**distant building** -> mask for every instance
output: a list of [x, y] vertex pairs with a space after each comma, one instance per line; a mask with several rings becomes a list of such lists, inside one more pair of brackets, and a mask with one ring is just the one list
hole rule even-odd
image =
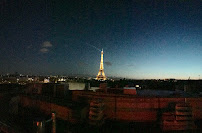
[[68, 82], [69, 88], [69, 90], [84, 90], [86, 85], [84, 84], [86, 83], [73, 82]]
[[48, 78], [47, 80], [45, 77], [44, 82], [45, 83], [49, 83], [50, 82]]

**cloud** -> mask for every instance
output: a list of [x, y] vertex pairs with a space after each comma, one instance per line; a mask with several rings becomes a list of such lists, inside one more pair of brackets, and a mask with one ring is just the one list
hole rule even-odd
[[107, 61], [108, 62], [104, 62], [104, 64], [108, 66], [112, 66], [112, 63]]
[[45, 53], [47, 53], [49, 50], [46, 48], [42, 48], [41, 47], [40, 52]]
[[42, 53], [48, 53], [50, 48], [53, 46], [50, 42], [51, 41], [46, 41], [44, 42], [43, 42], [39, 51]]
[[43, 41], [42, 47], [44, 48], [48, 48], [53, 46], [49, 41], [45, 41], [44, 43]]

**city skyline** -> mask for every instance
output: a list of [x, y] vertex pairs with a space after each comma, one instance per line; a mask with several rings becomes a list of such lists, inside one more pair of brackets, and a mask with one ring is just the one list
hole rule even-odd
[[0, 58], [1, 62], [0, 69], [0, 74], [13, 73], [17, 72], [20, 73], [34, 75], [74, 75], [78, 74], [85, 75], [92, 75], [96, 76], [99, 70], [100, 58], [100, 49], [103, 48], [105, 52], [105, 57], [104, 62], [106, 77], [118, 77], [136, 79], [163, 79], [167, 78], [184, 79], [199, 79], [202, 74], [202, 19], [202, 12], [200, 7], [201, 3], [200, 0], [190, 1], [192, 0], [184, 1], [179, 0], [173, 1], [164, 0], [160, 1], [136, 1], [131, 2], [113, 1], [104, 1], [96, 2], [91, 0], [76, 2], [65, 2], [51, 1], [43, 0], [39, 2], [28, 2], [16, 1], [12, 3], [8, 1], [1, 5], [0, 24], [1, 29], [0, 34]]

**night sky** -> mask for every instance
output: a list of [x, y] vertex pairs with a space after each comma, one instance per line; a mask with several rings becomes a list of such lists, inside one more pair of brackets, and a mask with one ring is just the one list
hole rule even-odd
[[0, 0], [0, 70], [0, 74], [12, 73], [16, 72], [25, 74], [44, 75], [75, 75], [79, 74], [96, 76], [99, 70], [100, 56], [100, 52], [98, 49], [104, 49], [104, 62], [105, 73], [107, 77], [118, 77], [140, 79], [156, 79], [163, 78], [190, 79], [198, 79], [200, 74], [202, 78], [202, 8], [200, 8], [202, 4], [202, 0], [132, 0], [94, 0], [32, 0]]

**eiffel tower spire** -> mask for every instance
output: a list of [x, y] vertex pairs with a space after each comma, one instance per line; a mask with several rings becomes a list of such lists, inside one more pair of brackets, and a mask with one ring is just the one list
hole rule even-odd
[[98, 80], [106, 80], [106, 77], [104, 71], [103, 58], [103, 50], [102, 48], [101, 55], [100, 68], [98, 74], [96, 78]]

